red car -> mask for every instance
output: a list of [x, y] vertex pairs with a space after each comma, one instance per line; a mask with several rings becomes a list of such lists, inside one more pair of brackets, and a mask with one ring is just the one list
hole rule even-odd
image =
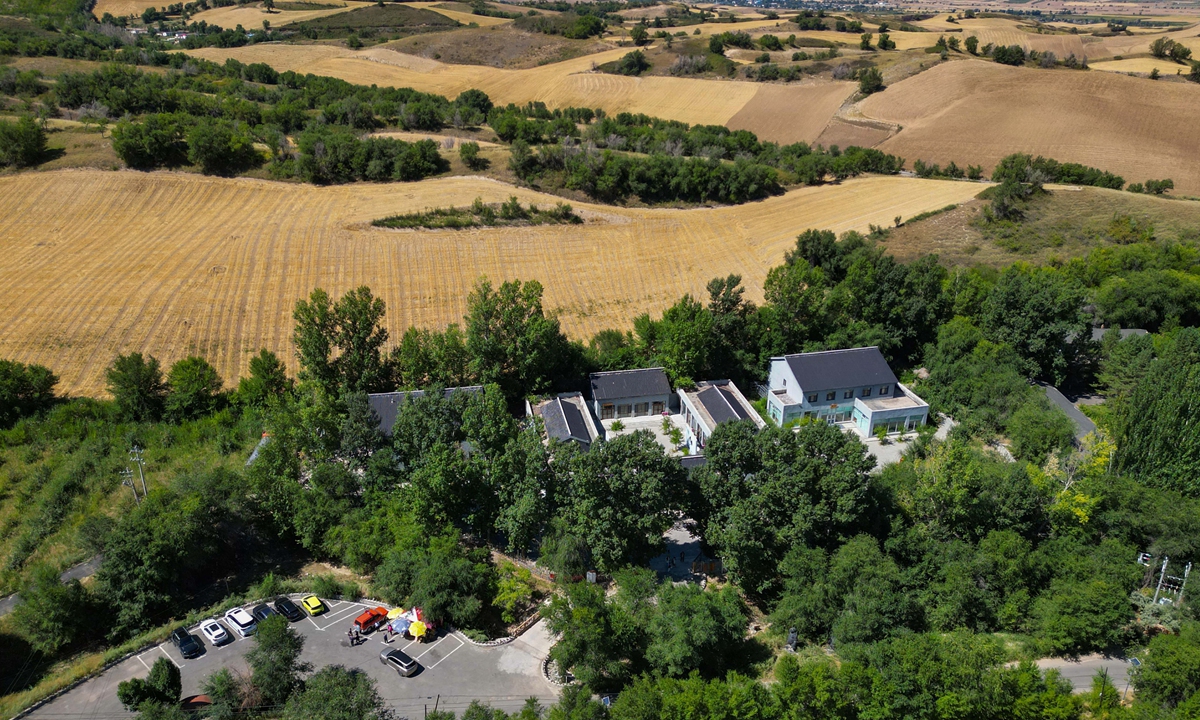
[[374, 631], [387, 623], [387, 610], [381, 606], [368, 610], [359, 615], [354, 621], [354, 626], [363, 633], [369, 633]]

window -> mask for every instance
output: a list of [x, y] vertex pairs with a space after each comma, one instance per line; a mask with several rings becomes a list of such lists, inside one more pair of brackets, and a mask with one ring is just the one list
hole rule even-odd
[[818, 395], [814, 393], [815, 394], [810, 394], [808, 397], [808, 402], [811, 403], [816, 403], [818, 400]]
[[871, 395], [872, 389], [870, 388], [864, 388], [861, 393], [861, 397], [870, 397]]
[[854, 394], [853, 390], [846, 390], [843, 394], [843, 399], [852, 399]]
[[620, 418], [630, 417], [632, 413], [632, 406], [628, 404], [622, 404], [617, 406], [617, 416]]
[[643, 403], [638, 403], [634, 405], [634, 416], [645, 416], [650, 414], [650, 405], [648, 401]]
[[652, 402], [652, 414], [662, 414], [664, 411], [664, 404], [661, 402]]
[[881, 386], [879, 392], [880, 396], [885, 396], [889, 393], [890, 387], [891, 386]]
[[615, 415], [615, 406], [612, 404], [603, 404], [601, 410], [601, 419], [604, 420], [613, 419]]
[[826, 399], [827, 401], [831, 401], [836, 399], [836, 391], [831, 391], [826, 394]]

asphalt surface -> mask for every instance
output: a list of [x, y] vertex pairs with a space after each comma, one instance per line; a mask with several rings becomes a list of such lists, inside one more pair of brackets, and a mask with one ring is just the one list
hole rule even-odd
[[1046, 658], [1036, 661], [1041, 670], [1056, 669], [1060, 672], [1063, 678], [1071, 682], [1076, 694], [1091, 691], [1093, 680], [1098, 673], [1106, 671], [1117, 690], [1123, 693], [1128, 688], [1130, 664], [1124, 659], [1095, 654], [1083, 656], [1074, 660], [1058, 658]]
[[[291, 624], [306, 641], [301, 659], [317, 668], [337, 664], [362, 670], [376, 681], [379, 694], [401, 717], [422, 718], [426, 707], [462, 712], [474, 698], [510, 712], [520, 709], [527, 697], [537, 697], [545, 707], [557, 702], [558, 690], [541, 675], [541, 662], [553, 644], [541, 621], [510, 644], [480, 648], [456, 633], [443, 633], [427, 644], [395, 637], [390, 645], [384, 644], [382, 634], [372, 634], [359, 646], [348, 647], [346, 633], [355, 617], [368, 606], [357, 602], [328, 601], [329, 612]], [[240, 638], [216, 648], [194, 631], [206, 648], [199, 658], [185, 660], [169, 642], [134, 656], [34, 711], [28, 717], [49, 720], [100, 720], [132, 717], [115, 698], [119, 682], [148, 675], [151, 665], [162, 656], [180, 667], [184, 697], [200, 693], [205, 678], [224, 666], [244, 675], [250, 672], [243, 655], [253, 646], [253, 638]], [[401, 648], [421, 665], [413, 676], [404, 678], [379, 662], [380, 652], [387, 648]]]
[[[60, 582], [66, 583], [73, 579], [81, 580], [91, 576], [95, 573], [103, 559], [103, 555], [98, 555], [86, 561], [70, 568], [60, 574]], [[11, 612], [17, 606], [17, 594], [0, 598], [0, 616], [4, 616]]]

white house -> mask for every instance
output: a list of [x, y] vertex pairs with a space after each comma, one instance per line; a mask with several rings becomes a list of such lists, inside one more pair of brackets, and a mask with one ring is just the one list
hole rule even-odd
[[681, 414], [685, 428], [685, 438], [689, 454], [700, 455], [718, 424], [728, 421], [751, 420], [761, 430], [766, 424], [733, 382], [726, 380], [699, 382], [693, 390], [681, 389], [677, 392], [680, 399]]
[[898, 381], [877, 346], [842, 350], [795, 354], [770, 359], [767, 401], [768, 415], [779, 425], [806, 418], [820, 419], [830, 423], [851, 425], [863, 436], [874, 435], [882, 426], [889, 434], [912, 430], [924, 424], [928, 417], [928, 404]]
[[593, 412], [601, 421], [636, 417], [660, 415], [669, 410], [672, 392], [665, 371], [660, 367], [652, 368], [593, 373], [589, 377], [590, 392]]

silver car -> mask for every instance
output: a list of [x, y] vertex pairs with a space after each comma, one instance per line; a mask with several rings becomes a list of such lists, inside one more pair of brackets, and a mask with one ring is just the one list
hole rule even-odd
[[407, 677], [415, 673], [419, 666], [417, 662], [401, 650], [397, 649], [390, 650], [386, 649], [380, 653], [380, 659], [381, 663], [396, 670], [400, 676]]

